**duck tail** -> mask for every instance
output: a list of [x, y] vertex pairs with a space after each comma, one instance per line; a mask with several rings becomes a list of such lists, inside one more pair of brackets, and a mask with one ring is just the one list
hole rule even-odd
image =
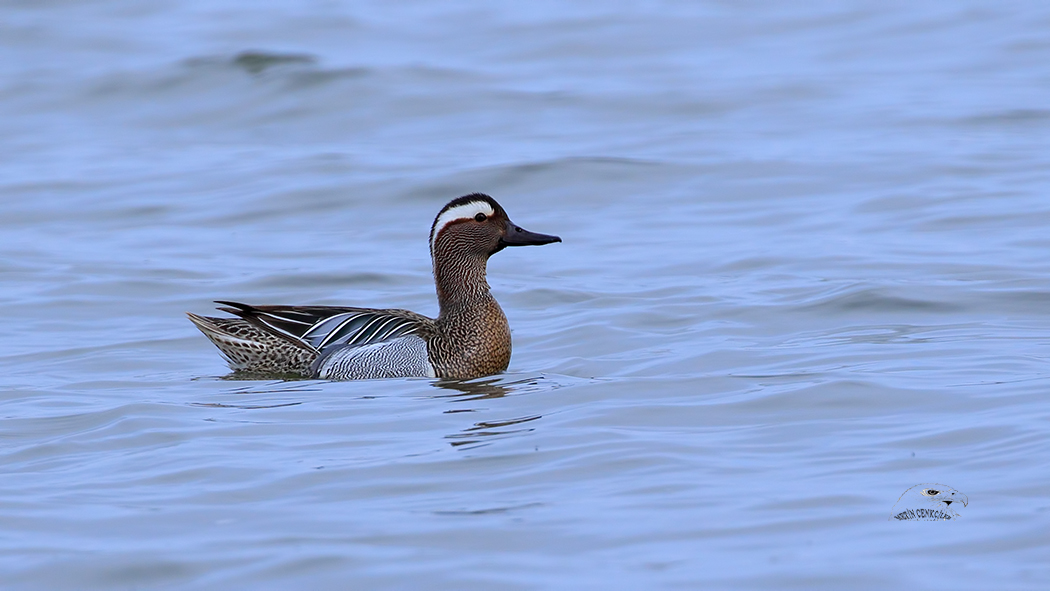
[[282, 335], [272, 334], [241, 318], [216, 318], [187, 313], [189, 320], [216, 346], [233, 371], [281, 373], [308, 375], [313, 361], [318, 353], [305, 343], [297, 343]]

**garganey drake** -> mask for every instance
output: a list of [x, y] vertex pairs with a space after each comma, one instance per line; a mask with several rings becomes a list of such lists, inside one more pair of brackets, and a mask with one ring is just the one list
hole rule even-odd
[[511, 333], [506, 317], [492, 294], [486, 279], [487, 258], [508, 246], [541, 245], [561, 241], [560, 237], [530, 232], [514, 224], [500, 205], [488, 195], [477, 193], [454, 199], [441, 209], [430, 230], [430, 247], [440, 312], [436, 320], [407, 310], [316, 306], [256, 306], [220, 300], [221, 309], [238, 318], [216, 318], [187, 313], [190, 320], [217, 346], [234, 371], [287, 374], [326, 379], [362, 379], [404, 377], [467, 379], [503, 372], [508, 366], [511, 354]]

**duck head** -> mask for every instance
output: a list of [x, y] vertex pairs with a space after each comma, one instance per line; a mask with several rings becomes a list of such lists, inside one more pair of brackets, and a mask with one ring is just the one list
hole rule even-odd
[[528, 231], [513, 223], [502, 207], [490, 196], [478, 192], [454, 199], [444, 206], [435, 219], [430, 234], [431, 253], [437, 262], [440, 252], [452, 259], [465, 255], [486, 258], [508, 246], [542, 245], [561, 241], [560, 237]]

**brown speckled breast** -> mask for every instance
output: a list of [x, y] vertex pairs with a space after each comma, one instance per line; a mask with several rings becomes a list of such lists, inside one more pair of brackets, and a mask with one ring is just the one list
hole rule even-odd
[[428, 349], [431, 362], [438, 377], [453, 379], [469, 379], [499, 373], [508, 367], [511, 355], [511, 338], [509, 324], [502, 310], [494, 298], [486, 293], [484, 299], [467, 305], [450, 307], [443, 316], [436, 321], [436, 330], [429, 340]]

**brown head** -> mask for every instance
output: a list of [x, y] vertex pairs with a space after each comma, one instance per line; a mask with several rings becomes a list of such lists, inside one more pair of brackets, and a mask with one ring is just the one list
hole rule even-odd
[[431, 254], [436, 257], [439, 248], [480, 255], [487, 257], [509, 246], [540, 245], [561, 241], [560, 237], [531, 232], [519, 227], [511, 221], [503, 208], [490, 196], [478, 193], [458, 197], [445, 205], [436, 217], [430, 233]]
[[514, 224], [501, 206], [490, 196], [478, 192], [454, 199], [444, 206], [435, 219], [430, 234], [430, 246], [439, 298], [443, 302], [458, 292], [469, 297], [475, 288], [489, 290], [484, 276], [488, 257], [508, 246], [541, 245], [561, 241], [560, 237], [531, 232]]

